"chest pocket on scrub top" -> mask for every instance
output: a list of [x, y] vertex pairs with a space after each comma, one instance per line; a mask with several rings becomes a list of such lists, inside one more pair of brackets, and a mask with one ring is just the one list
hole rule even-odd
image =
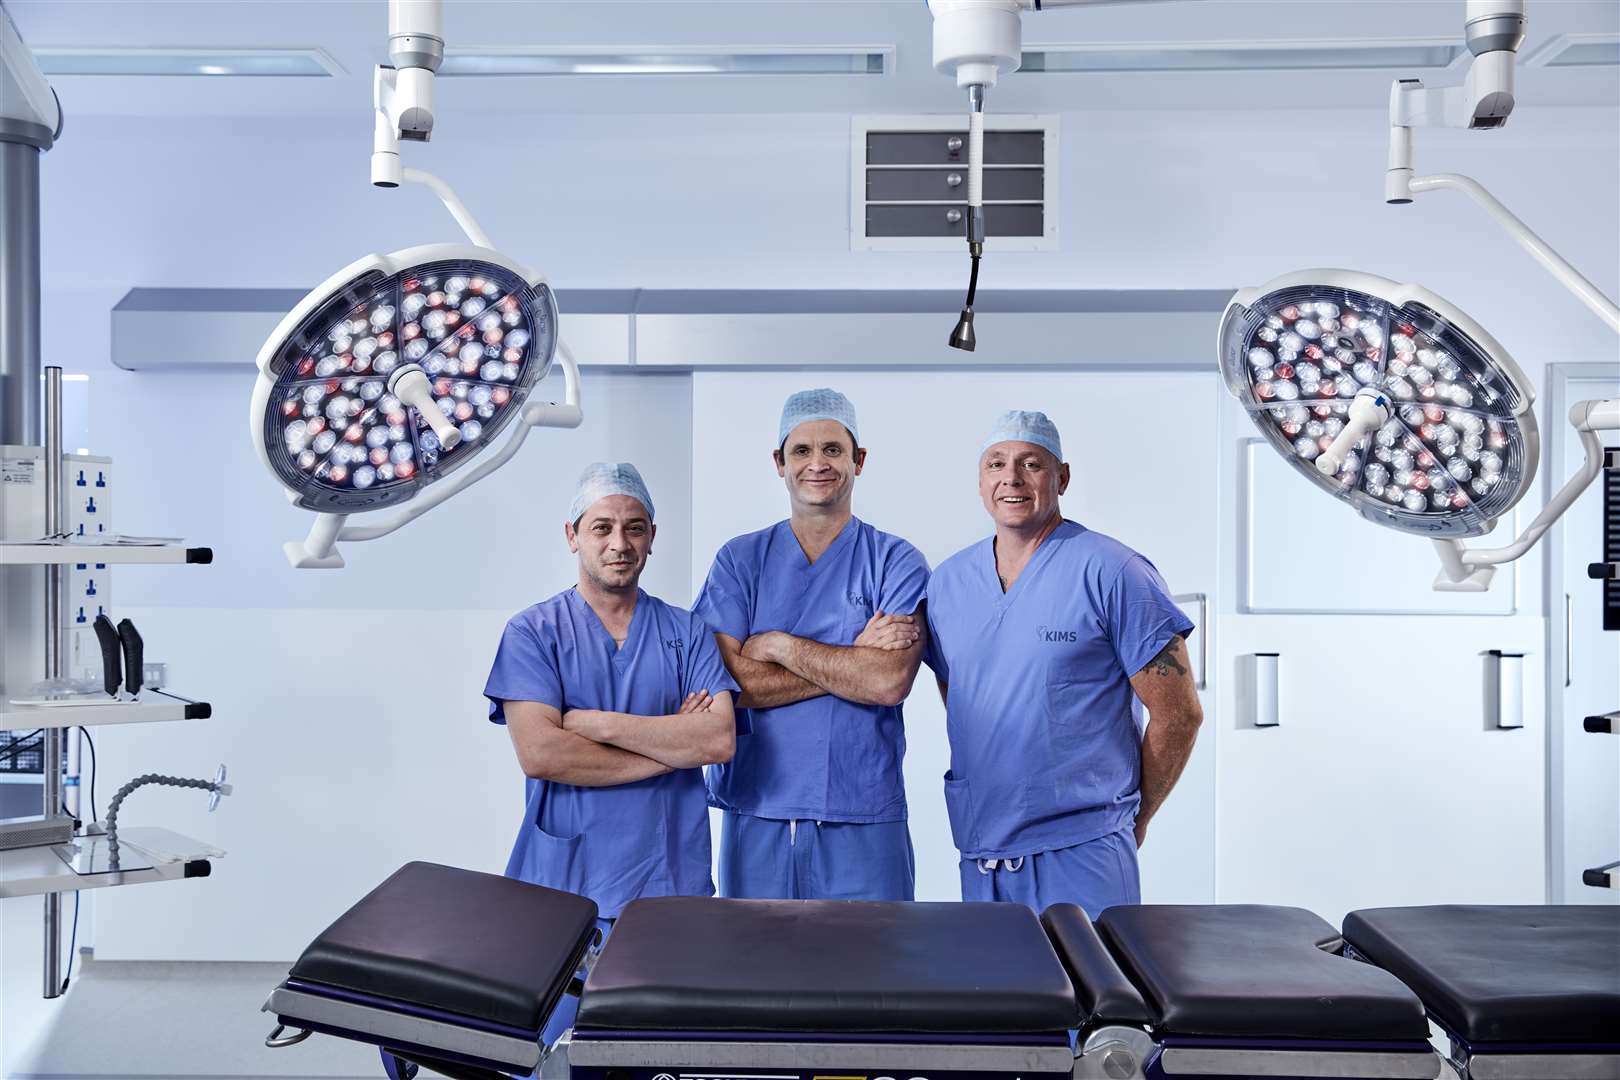
[[846, 591], [844, 598], [845, 609], [843, 622], [840, 629], [840, 639], [833, 644], [850, 645], [861, 634], [874, 612], [873, 591], [858, 586]]

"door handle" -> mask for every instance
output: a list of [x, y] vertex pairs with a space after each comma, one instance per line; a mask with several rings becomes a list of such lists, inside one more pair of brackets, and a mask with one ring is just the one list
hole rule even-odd
[[1572, 598], [1570, 594], [1564, 593], [1564, 616], [1565, 679], [1564, 684], [1565, 688], [1569, 688], [1572, 684], [1573, 657], [1572, 652]]
[[1177, 604], [1197, 603], [1199, 611], [1197, 626], [1200, 642], [1198, 676], [1195, 683], [1195, 689], [1202, 691], [1207, 689], [1208, 649], [1208, 599], [1207, 594], [1200, 592], [1174, 595], [1170, 598]]

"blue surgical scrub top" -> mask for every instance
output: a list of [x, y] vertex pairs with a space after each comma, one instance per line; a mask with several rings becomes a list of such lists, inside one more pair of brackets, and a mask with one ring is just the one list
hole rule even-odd
[[[928, 576], [927, 562], [912, 545], [853, 517], [825, 552], [811, 565], [787, 521], [731, 540], [719, 551], [693, 610], [715, 630], [743, 642], [758, 632], [781, 631], [832, 646], [851, 646], [875, 611], [913, 615], [924, 597]], [[732, 762], [708, 768], [710, 802], [721, 809], [766, 818], [866, 823], [906, 820], [902, 767], [905, 745], [902, 707], [862, 705], [827, 694], [778, 708], [746, 710], [752, 734], [739, 744]]]
[[[591, 897], [603, 918], [615, 918], [626, 903], [643, 896], [712, 895], [710, 833], [701, 769], [691, 768], [617, 786], [588, 787], [528, 778], [525, 815], [506, 869], [507, 876]], [[649, 716], [676, 713], [689, 691], [736, 691], [708, 627], [696, 616], [639, 591], [625, 645], [619, 647], [577, 590], [571, 589], [523, 610], [508, 621], [485, 689], [492, 721], [505, 724], [505, 701], [537, 701], [563, 712], [584, 708]]]
[[926, 661], [947, 685], [947, 721], [952, 763], [945, 777], [945, 793], [954, 841], [964, 858], [1007, 858], [1065, 848], [1103, 836], [1133, 822], [1139, 801], [1140, 745], [1136, 698], [1128, 681], [1177, 636], [1189, 634], [1194, 625], [1172, 600], [1163, 579], [1147, 559], [1111, 538], [1065, 519], [1041, 544], [1009, 591], [1001, 591], [992, 538], [976, 543], [941, 563], [930, 580], [926, 605], [930, 634]]

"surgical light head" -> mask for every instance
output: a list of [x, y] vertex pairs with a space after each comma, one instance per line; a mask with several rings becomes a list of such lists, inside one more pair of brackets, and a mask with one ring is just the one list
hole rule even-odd
[[1321, 269], [1290, 274], [1233, 296], [1219, 330], [1220, 363], [1228, 390], [1243, 404], [1265, 439], [1311, 482], [1378, 524], [1430, 538], [1460, 538], [1484, 534], [1525, 495], [1537, 471], [1539, 444], [1530, 383], [1504, 349], [1470, 317], [1426, 289], [1352, 271]]
[[841, 423], [849, 432], [854, 446], [860, 447], [855, 408], [845, 395], [829, 388], [818, 388], [794, 393], [785, 401], [780, 419], [777, 447], [781, 447], [793, 430], [803, 423], [818, 420], [829, 420]]
[[[260, 351], [250, 419], [256, 451], [295, 505], [318, 512], [327, 523], [326, 534], [287, 548], [295, 566], [342, 565], [332, 548], [335, 539], [369, 539], [372, 535], [337, 534], [345, 514], [389, 508], [416, 498], [460, 471], [520, 415], [520, 429], [552, 420], [524, 407], [530, 392], [550, 369], [558, 344], [556, 303], [548, 286], [536, 275], [498, 253], [469, 245], [439, 244], [361, 258], [306, 296], [282, 321]], [[441, 488], [435, 504], [487, 470]]]
[[1038, 446], [1048, 451], [1061, 463], [1063, 458], [1060, 436], [1055, 425], [1042, 411], [1010, 410], [1000, 414], [980, 448], [981, 456], [993, 446], [1003, 442], [1024, 442]]
[[615, 495], [624, 495], [639, 501], [646, 512], [649, 522], [655, 520], [655, 508], [647, 488], [639, 472], [633, 464], [626, 462], [593, 462], [585, 467], [578, 480], [575, 494], [569, 506], [567, 521], [574, 524], [590, 506], [601, 499]]

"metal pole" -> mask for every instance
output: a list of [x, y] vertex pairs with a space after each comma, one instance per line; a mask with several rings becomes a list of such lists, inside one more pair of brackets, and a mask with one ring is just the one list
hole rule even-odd
[[[62, 368], [53, 365], [45, 368], [45, 526], [48, 537], [63, 532]], [[63, 675], [64, 637], [62, 610], [63, 564], [52, 563], [46, 568], [45, 607], [45, 679], [58, 680]], [[55, 892], [44, 895], [43, 996], [48, 999], [61, 996], [61, 895]], [[43, 811], [47, 818], [61, 813], [64, 748], [64, 728], [52, 727], [44, 732], [43, 775]]]
[[0, 444], [33, 446], [40, 443], [40, 224], [39, 179], [41, 147], [0, 125]]

